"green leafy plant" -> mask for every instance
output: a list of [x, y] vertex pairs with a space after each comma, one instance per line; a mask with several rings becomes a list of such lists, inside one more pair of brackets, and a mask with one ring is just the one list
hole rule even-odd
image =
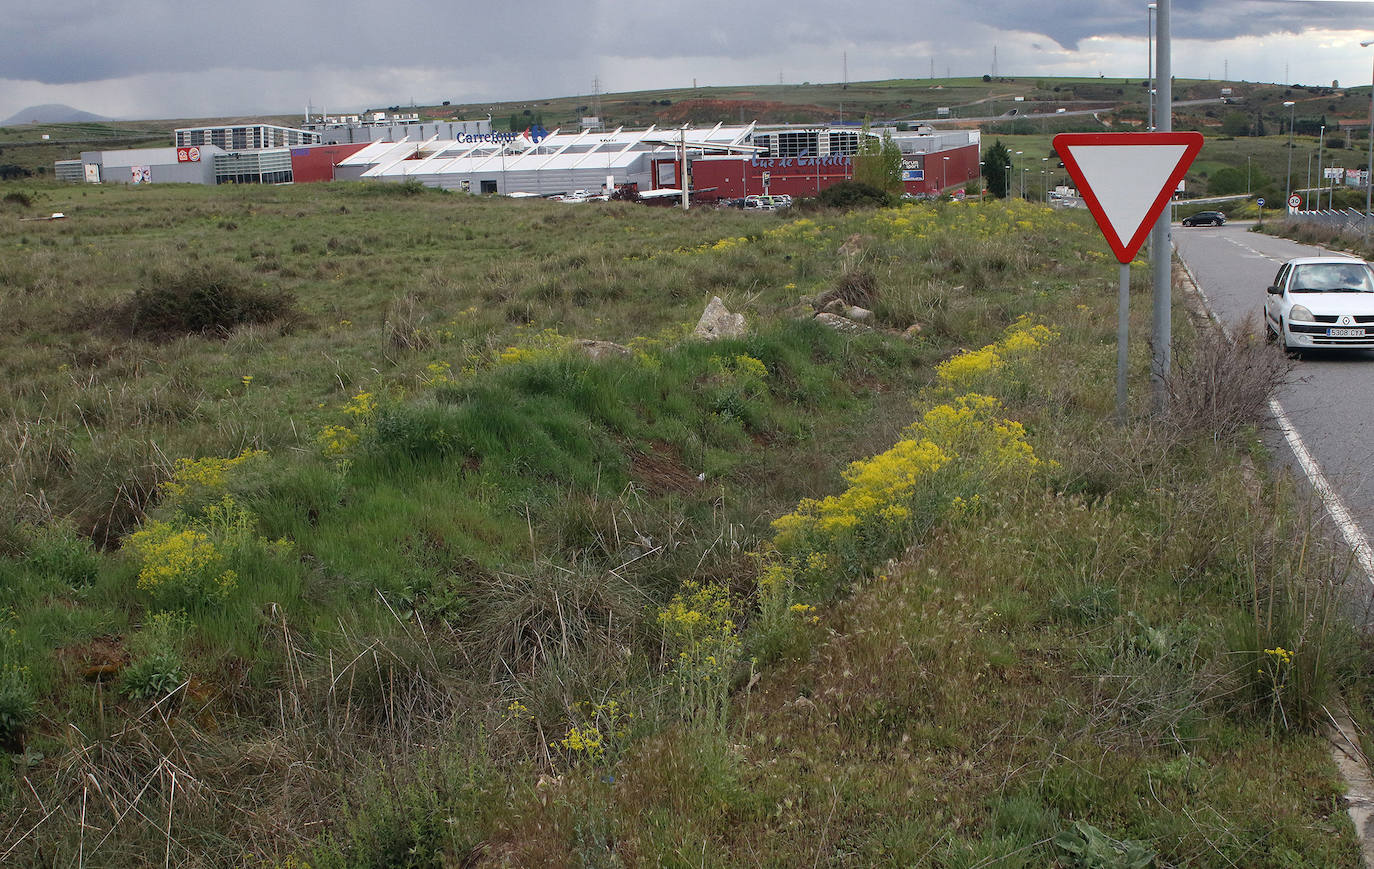
[[24, 653], [16, 627], [16, 616], [13, 610], [0, 610], [0, 744], [14, 746], [36, 712], [36, 698], [29, 668], [25, 661]]
[[185, 616], [178, 613], [161, 612], [152, 614], [143, 627], [128, 639], [133, 662], [121, 672], [120, 685], [121, 692], [135, 700], [149, 700], [167, 696], [185, 682], [185, 663], [181, 650], [188, 626]]
[[1056, 836], [1054, 842], [1067, 864], [1075, 869], [1147, 869], [1155, 863], [1156, 853], [1144, 843], [1132, 840], [1117, 840], [1091, 825], [1080, 820]]

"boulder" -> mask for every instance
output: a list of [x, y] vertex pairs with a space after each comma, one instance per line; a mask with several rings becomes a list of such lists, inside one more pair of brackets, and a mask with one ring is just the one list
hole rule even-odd
[[866, 322], [872, 320], [874, 316], [874, 311], [858, 306], [851, 306], [844, 311], [844, 315], [850, 319], [859, 322]]
[[719, 297], [712, 297], [693, 332], [694, 337], [710, 340], [743, 337], [747, 332], [744, 315], [730, 313]]
[[572, 342], [572, 347], [581, 352], [594, 361], [614, 357], [627, 357], [632, 355], [632, 351], [627, 347], [612, 342], [584, 339], [579, 339]]
[[839, 332], [847, 334], [866, 334], [874, 332], [873, 328], [845, 317], [829, 313], [821, 313], [816, 315], [816, 321]]
[[903, 332], [903, 337], [907, 340], [913, 340], [920, 335], [923, 330], [921, 323], [914, 323]]

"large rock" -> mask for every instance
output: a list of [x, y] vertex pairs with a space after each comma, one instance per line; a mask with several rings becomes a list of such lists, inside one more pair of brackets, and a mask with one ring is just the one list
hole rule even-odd
[[611, 357], [627, 357], [632, 355], [632, 351], [627, 347], [612, 342], [584, 339], [577, 339], [572, 342], [572, 346], [593, 360], [599, 360]]
[[694, 337], [710, 340], [743, 337], [747, 332], [744, 315], [734, 314], [728, 311], [719, 297], [712, 297], [701, 317], [693, 333]]
[[816, 315], [815, 320], [820, 323], [839, 332], [847, 334], [866, 334], [874, 332], [874, 328], [838, 315], [824, 312]]

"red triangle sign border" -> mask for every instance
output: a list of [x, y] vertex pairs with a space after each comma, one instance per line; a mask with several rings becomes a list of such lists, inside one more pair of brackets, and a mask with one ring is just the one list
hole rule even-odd
[[[1053, 145], [1066, 170], [1081, 192], [1082, 197], [1119, 262], [1125, 264], [1131, 263], [1175, 190], [1203, 146], [1203, 136], [1196, 131], [1143, 133], [1065, 133], [1054, 136]], [[1144, 219], [1128, 240], [1121, 239], [1108, 218], [1103, 205], [1087, 180], [1071, 150], [1076, 146], [1147, 146], [1151, 145], [1170, 146], [1182, 145], [1185, 149], [1174, 169], [1152, 203]], [[1128, 165], [1123, 171], [1131, 170]]]

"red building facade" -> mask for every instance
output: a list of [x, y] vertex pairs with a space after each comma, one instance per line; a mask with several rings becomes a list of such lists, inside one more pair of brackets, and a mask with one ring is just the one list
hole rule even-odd
[[[853, 178], [854, 157], [849, 155], [831, 155], [818, 157], [780, 157], [706, 156], [691, 161], [692, 185], [701, 200], [736, 198], [752, 195], [785, 194], [795, 197], [814, 196], [826, 187]], [[976, 143], [947, 150], [923, 154], [907, 154], [903, 156], [903, 176], [906, 193], [936, 195], [944, 189], [973, 183], [979, 177], [979, 148]]]
[[366, 147], [369, 143], [356, 143], [292, 147], [291, 152], [291, 160], [294, 183], [317, 182], [325, 182], [334, 180], [334, 167], [341, 161]]

